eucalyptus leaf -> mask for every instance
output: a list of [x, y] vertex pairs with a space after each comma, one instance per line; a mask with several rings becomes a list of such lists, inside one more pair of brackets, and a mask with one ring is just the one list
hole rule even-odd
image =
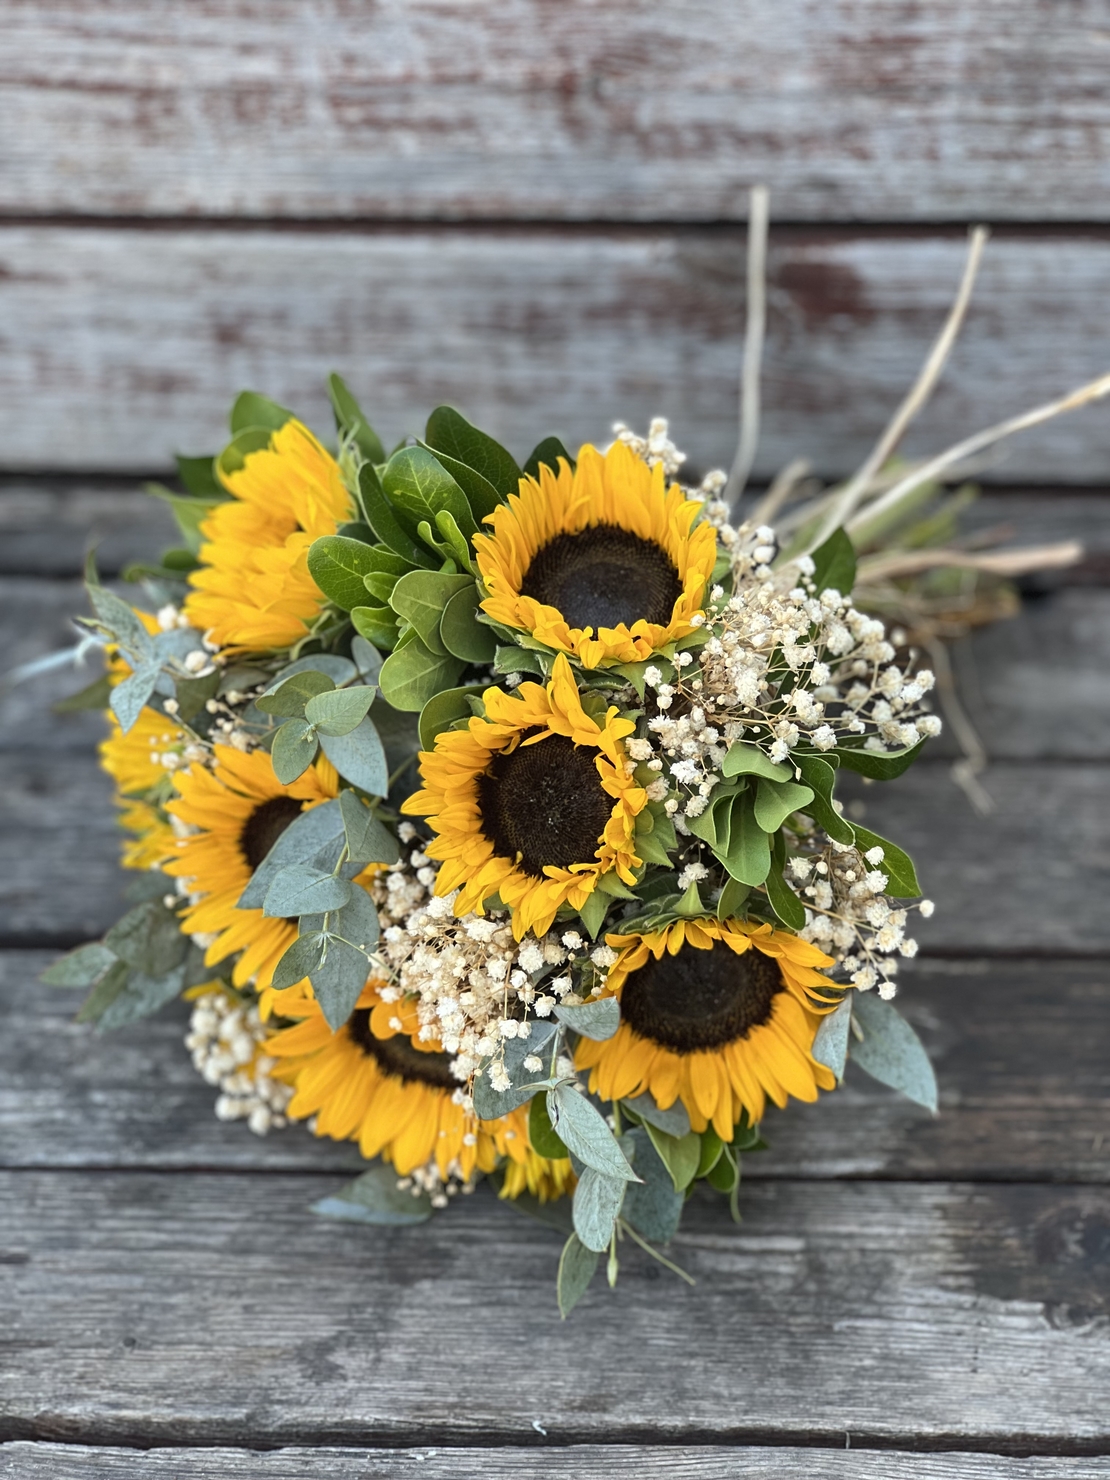
[[356, 675], [356, 665], [349, 659], [336, 654], [320, 652], [302, 657], [285, 666], [274, 678], [270, 686], [275, 689], [282, 681], [299, 673], [310, 671], [320, 673], [331, 679], [334, 686], [341, 686], [350, 682]]
[[79, 947], [51, 963], [40, 975], [39, 980], [49, 986], [65, 988], [90, 988], [114, 965], [118, 958], [113, 951], [101, 942], [94, 942]]
[[497, 639], [491, 628], [485, 623], [478, 620], [479, 606], [479, 594], [476, 586], [472, 581], [468, 587], [461, 588], [449, 599], [441, 615], [439, 630], [441, 643], [449, 653], [468, 662], [482, 664], [492, 664], [497, 650]]
[[162, 667], [159, 660], [155, 659], [149, 663], [145, 662], [120, 683], [110, 690], [109, 705], [119, 724], [122, 732], [126, 735], [132, 729], [154, 693]]
[[681, 1100], [676, 1098], [673, 1105], [664, 1110], [659, 1107], [650, 1092], [646, 1092], [637, 1097], [622, 1101], [639, 1119], [652, 1125], [674, 1138], [679, 1139], [689, 1134], [691, 1128], [688, 1114]]
[[848, 992], [840, 1003], [832, 1012], [821, 1018], [812, 1047], [812, 1057], [831, 1070], [839, 1083], [843, 1078], [849, 1043], [850, 1022], [852, 1013], [852, 993]]
[[557, 1280], [557, 1299], [561, 1316], [564, 1320], [585, 1294], [596, 1270], [600, 1257], [598, 1253], [587, 1248], [573, 1232], [565, 1244], [560, 1257]]
[[271, 754], [272, 766], [277, 779], [285, 786], [297, 780], [314, 760], [317, 752], [318, 742], [314, 727], [303, 719], [289, 719], [278, 729], [274, 738]]
[[433, 1215], [430, 1194], [398, 1187], [399, 1177], [394, 1168], [380, 1161], [375, 1161], [355, 1179], [334, 1193], [311, 1205], [311, 1210], [319, 1215], [343, 1220], [385, 1226], [409, 1226], [425, 1222]]
[[614, 1178], [632, 1181], [637, 1180], [606, 1121], [596, 1107], [570, 1083], [563, 1081], [547, 1092], [547, 1109], [553, 1127], [570, 1151], [587, 1166]]
[[365, 683], [376, 684], [383, 660], [381, 653], [368, 641], [360, 635], [355, 635], [351, 641], [351, 655], [358, 672]]
[[558, 1005], [554, 1011], [556, 1018], [575, 1033], [594, 1041], [605, 1041], [613, 1037], [620, 1025], [620, 1012], [618, 1000], [614, 997], [607, 997], [599, 1000], [571, 1006]]
[[344, 836], [344, 824], [339, 800], [332, 800], [301, 813], [279, 836], [256, 871], [237, 903], [239, 909], [263, 908], [269, 888], [277, 874], [293, 863], [305, 863], [314, 858], [332, 839]]
[[130, 969], [125, 962], [117, 960], [94, 985], [75, 1016], [76, 1023], [97, 1022], [110, 1005], [124, 990], [130, 976]]
[[324, 948], [320, 960], [310, 974], [314, 994], [329, 1025], [334, 1032], [339, 1030], [348, 1020], [366, 983], [369, 969], [367, 958], [362, 951], [344, 940], [329, 935], [324, 938]]
[[185, 969], [181, 963], [165, 974], [155, 977], [134, 969], [130, 972], [121, 991], [115, 993], [97, 1020], [98, 1030], [111, 1031], [151, 1015], [179, 995], [183, 989]]
[[518, 491], [521, 472], [511, 454], [491, 437], [474, 426], [452, 407], [440, 405], [430, 414], [426, 427], [425, 439], [429, 446], [473, 468], [494, 488], [501, 500]]
[[54, 703], [51, 707], [54, 713], [61, 714], [93, 710], [102, 710], [108, 707], [112, 686], [107, 674], [102, 674], [81, 690]]
[[606, 1175], [587, 1165], [581, 1173], [573, 1198], [572, 1210], [575, 1230], [584, 1247], [599, 1253], [608, 1249], [614, 1233], [616, 1221], [620, 1214], [628, 1182], [623, 1178]]
[[153, 639], [128, 603], [103, 586], [90, 584], [86, 588], [96, 617], [112, 634], [123, 648], [142, 660], [151, 661], [155, 655]]
[[908, 1098], [937, 1113], [937, 1088], [934, 1070], [916, 1032], [891, 1003], [883, 1000], [876, 991], [856, 992], [852, 994], [852, 1015], [863, 1037], [850, 1043], [850, 1056], [853, 1062], [878, 1081], [899, 1091]]
[[465, 666], [463, 661], [450, 656], [441, 656], [432, 651], [417, 638], [389, 656], [383, 664], [380, 676], [382, 694], [391, 705], [403, 711], [419, 712], [430, 699], [442, 690], [453, 687]]
[[320, 930], [302, 932], [290, 945], [279, 960], [274, 970], [271, 985], [276, 990], [284, 990], [311, 976], [312, 972], [318, 968], [324, 947], [324, 935]]
[[178, 705], [177, 717], [189, 724], [203, 710], [209, 699], [214, 698], [218, 690], [222, 676], [220, 669], [214, 669], [213, 672], [203, 677], [187, 679], [175, 676], [175, 697]]
[[278, 918], [292, 918], [302, 915], [342, 908], [351, 897], [351, 884], [347, 881], [299, 863], [289, 865], [276, 874], [268, 889], [263, 907], [264, 916]]
[[660, 1243], [668, 1243], [677, 1232], [685, 1202], [684, 1194], [675, 1188], [671, 1174], [644, 1129], [635, 1128], [627, 1134], [635, 1146], [633, 1163], [642, 1182], [627, 1186], [621, 1216], [645, 1238]]
[[551, 1040], [557, 1030], [557, 1025], [549, 1021], [534, 1020], [528, 1037], [506, 1040], [502, 1049], [504, 1067], [512, 1087], [506, 1091], [494, 1091], [488, 1076], [489, 1058], [480, 1064], [473, 1081], [473, 1097], [476, 1114], [482, 1119], [496, 1119], [530, 1100], [542, 1083], [545, 1088], [542, 1070], [534, 1071], [524, 1068], [524, 1059], [535, 1055], [546, 1062], [550, 1055]]
[[320, 737], [337, 738], [348, 735], [360, 725], [367, 715], [377, 691], [374, 687], [360, 685], [321, 693], [310, 699], [305, 707], [305, 718], [314, 725]]
[[135, 907], [110, 929], [104, 939], [104, 946], [133, 969], [160, 978], [177, 966], [183, 960], [188, 944], [187, 937], [181, 933], [178, 917], [159, 900], [150, 900]]
[[337, 736], [320, 730], [320, 745], [325, 755], [343, 778], [370, 795], [385, 796], [388, 790], [389, 774], [385, 751], [375, 723], [368, 717], [347, 734]]
[[376, 947], [380, 933], [380, 923], [376, 907], [367, 890], [353, 882], [350, 900], [341, 909], [329, 912], [302, 916], [298, 922], [301, 935], [326, 934], [337, 937], [367, 955]]
[[286, 678], [276, 679], [269, 689], [255, 700], [255, 707], [264, 713], [284, 717], [304, 717], [307, 704], [312, 699], [321, 694], [335, 691], [335, 684], [331, 677], [318, 670], [301, 671]]
[[366, 594], [365, 577], [374, 571], [375, 567], [369, 553], [371, 547], [361, 541], [339, 535], [327, 535], [316, 539], [308, 550], [307, 561], [309, 572], [316, 584], [328, 599], [345, 611], [364, 603]]

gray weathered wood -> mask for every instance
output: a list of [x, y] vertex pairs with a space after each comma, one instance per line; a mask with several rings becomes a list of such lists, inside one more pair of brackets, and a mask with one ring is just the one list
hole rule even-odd
[[[10, 226], [0, 230], [1, 393], [6, 412], [1, 464], [7, 468], [149, 470], [167, 465], [172, 450], [199, 452], [221, 445], [230, 398], [245, 385], [265, 390], [325, 430], [331, 425], [323, 391], [326, 372], [341, 368], [388, 440], [419, 429], [437, 401], [454, 401], [523, 456], [540, 437], [556, 430], [570, 442], [605, 438], [616, 417], [642, 426], [662, 412], [698, 467], [729, 463], [734, 449], [742, 322], [742, 249], [737, 231], [599, 229], [570, 233], [550, 229], [177, 231]], [[765, 477], [799, 454], [829, 474], [848, 471], [865, 454], [916, 373], [951, 303], [966, 247], [959, 233], [939, 237], [784, 232], [771, 251], [764, 430], [756, 472]], [[1097, 306], [1110, 286], [1110, 239], [1048, 235], [993, 242], [966, 329], [935, 398], [905, 443], [907, 455], [930, 452], [1107, 370], [1107, 343]], [[1105, 482], [1110, 461], [1110, 422], [1091, 411], [1029, 433], [989, 475], [1009, 481]]]
[[25, 1172], [0, 1175], [8, 1324], [4, 1387], [8, 1437], [103, 1443], [354, 1443], [533, 1442], [537, 1419], [553, 1443], [787, 1439], [840, 1443], [845, 1432], [899, 1446], [1105, 1449], [1110, 1438], [1105, 1392], [1110, 1373], [1106, 1262], [1110, 1196], [1105, 1190], [1019, 1186], [764, 1183], [745, 1188], [742, 1226], [732, 1225], [722, 1198], [693, 1201], [671, 1253], [698, 1281], [691, 1290], [635, 1249], [622, 1249], [622, 1278], [614, 1295], [601, 1282], [565, 1325], [559, 1321], [552, 1285], [560, 1236], [500, 1205], [483, 1189], [428, 1226], [389, 1231], [324, 1222], [304, 1210], [328, 1183], [326, 1177]]
[[[793, 1103], [785, 1113], [770, 1109], [763, 1130], [771, 1151], [744, 1160], [747, 1179], [886, 1177], [1107, 1183], [1110, 1179], [1109, 1070], [1103, 1029], [1110, 1004], [1110, 967], [1088, 962], [1004, 962], [919, 960], [905, 965], [898, 1005], [917, 1027], [938, 1069], [941, 1113], [935, 1118], [850, 1067], [845, 1087], [811, 1107]], [[42, 987], [36, 980], [50, 953], [0, 952], [0, 1133], [0, 1167], [215, 1168], [358, 1171], [361, 1164], [355, 1147], [316, 1139], [299, 1127], [257, 1138], [245, 1126], [220, 1123], [212, 1113], [216, 1092], [196, 1075], [183, 1044], [189, 1009], [182, 1003], [126, 1030], [101, 1036], [72, 1020], [83, 993]]]
[[780, 1480], [787, 1475], [805, 1475], [808, 1480], [1101, 1480], [1110, 1474], [1110, 1460], [1103, 1458], [1014, 1457], [963, 1452], [929, 1455], [847, 1448], [844, 1452], [789, 1447], [598, 1445], [553, 1446], [538, 1439], [525, 1448], [370, 1449], [288, 1448], [264, 1453], [226, 1448], [131, 1450], [17, 1441], [0, 1447], [0, 1475], [15, 1480], [78, 1480], [164, 1476], [172, 1480], [235, 1480], [303, 1480], [306, 1475], [326, 1475], [329, 1480], [473, 1480], [589, 1480], [602, 1476], [616, 1480]]
[[37, 2], [11, 7], [4, 86], [7, 149], [0, 179], [0, 208], [10, 212], [312, 216], [736, 219], [744, 214], [746, 189], [760, 179], [771, 183], [776, 212], [789, 219], [1106, 219], [1108, 198], [1105, 10], [1095, 0], [1045, 7], [1020, 0], [970, 6], [947, 0], [923, 10], [884, 0], [830, 6], [807, 0], [655, 4], [648, 19], [634, 0], [547, 6], [538, 0], [393, 7], [237, 3], [166, 8], [148, 0], [102, 6], [83, 0]]

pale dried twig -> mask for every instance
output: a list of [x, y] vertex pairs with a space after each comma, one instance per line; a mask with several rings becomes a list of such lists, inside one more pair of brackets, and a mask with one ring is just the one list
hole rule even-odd
[[1078, 541], [1067, 541], [1054, 544], [984, 552], [980, 553], [948, 547], [936, 547], [916, 550], [896, 551], [861, 560], [857, 576], [861, 584], [913, 575], [936, 568], [961, 568], [1008, 577], [1014, 577], [1040, 570], [1065, 568], [1076, 563], [1084, 554], [1083, 546]]
[[757, 525], [770, 524], [782, 507], [811, 472], [811, 465], [806, 459], [798, 458], [793, 460], [777, 474], [767, 492], [750, 516], [750, 522]]
[[760, 409], [760, 370], [766, 318], [766, 259], [769, 213], [769, 191], [765, 185], [755, 185], [750, 194], [747, 260], [747, 318], [740, 401], [740, 434], [736, 452], [722, 496], [733, 508], [742, 494], [754, 462], [759, 435]]

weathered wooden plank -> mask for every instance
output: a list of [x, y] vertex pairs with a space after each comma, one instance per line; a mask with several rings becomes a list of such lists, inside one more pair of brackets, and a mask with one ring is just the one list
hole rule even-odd
[[[1103, 1039], [1110, 994], [1110, 967], [1089, 962], [918, 961], [904, 968], [899, 1004], [920, 1032], [938, 1068], [941, 1114], [934, 1118], [851, 1068], [844, 1088], [813, 1106], [793, 1105], [784, 1113], [770, 1110], [763, 1130], [772, 1150], [745, 1160], [745, 1176], [752, 1179], [882, 1177], [1104, 1183], [1110, 1181], [1110, 1136], [1106, 1114], [1110, 1080]], [[361, 1165], [354, 1147], [315, 1139], [300, 1127], [258, 1138], [244, 1127], [219, 1123], [213, 1113], [215, 1092], [195, 1073], [183, 1044], [189, 1010], [183, 1003], [125, 1031], [101, 1036], [71, 1020], [82, 993], [47, 989], [35, 980], [50, 953], [0, 952], [0, 1017], [7, 1027], [0, 1039], [0, 1167], [215, 1168], [357, 1171]]]
[[24, 2], [11, 7], [3, 84], [8, 147], [0, 180], [0, 208], [9, 212], [314, 216], [736, 219], [744, 213], [746, 188], [759, 179], [772, 183], [776, 210], [786, 219], [1106, 219], [1105, 9], [1095, 0], [1075, 0], [1064, 8], [1019, 0], [969, 6], [947, 0], [922, 10], [883, 0], [856, 5], [787, 0], [771, 9], [754, 3], [656, 4], [648, 27], [635, 0], [548, 6], [537, 0], [372, 7], [329, 4], [199, 4], [169, 11], [150, 0], [114, 4]]
[[[740, 236], [733, 230], [558, 231], [537, 229], [195, 232], [9, 226], [0, 232], [0, 387], [7, 413], [3, 457], [6, 468], [148, 470], [165, 466], [174, 448], [195, 452], [220, 445], [229, 400], [244, 384], [263, 388], [322, 428], [331, 425], [322, 390], [328, 370], [343, 369], [388, 440], [420, 428], [429, 408], [444, 399], [460, 405], [523, 456], [541, 436], [556, 430], [570, 442], [605, 438], [615, 417], [642, 425], [654, 414], [670, 414], [675, 435], [700, 467], [729, 462], [734, 446], [742, 319]], [[768, 477], [791, 456], [806, 455], [825, 474], [845, 473], [864, 455], [919, 367], [951, 301], [965, 250], [961, 237], [788, 233], [778, 236], [771, 252], [764, 430], [757, 472]], [[1110, 239], [1025, 235], [993, 243], [965, 334], [933, 402], [905, 443], [908, 455], [931, 451], [1106, 370], [1106, 344], [1097, 304], [1110, 284]], [[1110, 461], [1110, 423], [1092, 412], [1030, 432], [990, 474], [1008, 481], [1104, 482]]]
[[288, 1448], [267, 1452], [225, 1448], [131, 1450], [19, 1441], [0, 1446], [0, 1475], [15, 1480], [107, 1480], [111, 1477], [166, 1476], [173, 1480], [232, 1480], [239, 1475], [254, 1480], [301, 1480], [308, 1474], [326, 1474], [330, 1480], [456, 1480], [482, 1476], [484, 1480], [578, 1480], [601, 1475], [617, 1480], [781, 1480], [784, 1475], [806, 1474], [807, 1480], [1101, 1480], [1110, 1473], [1110, 1460], [1103, 1458], [1015, 1457], [968, 1453], [928, 1454], [850, 1449], [843, 1452], [793, 1447], [598, 1445], [556, 1446], [532, 1441], [528, 1447], [376, 1449]]
[[[1104, 1449], [1110, 1439], [1105, 1393], [1110, 1371], [1106, 1268], [1110, 1197], [1105, 1190], [1016, 1186], [779, 1183], [748, 1186], [743, 1225], [733, 1226], [721, 1199], [693, 1202], [671, 1252], [698, 1281], [690, 1290], [635, 1249], [622, 1250], [622, 1279], [614, 1296], [601, 1283], [565, 1325], [559, 1321], [552, 1284], [560, 1236], [498, 1205], [483, 1189], [428, 1226], [384, 1231], [324, 1223], [304, 1211], [324, 1183], [320, 1177], [33, 1172], [0, 1175], [9, 1319], [2, 1346], [8, 1437], [101, 1443], [227, 1444], [532, 1442], [537, 1419], [553, 1443], [815, 1440], [838, 1446], [846, 1433], [896, 1446]], [[759, 1359], [731, 1359], [739, 1342]], [[583, 1381], [582, 1352], [590, 1353], [590, 1381]]]

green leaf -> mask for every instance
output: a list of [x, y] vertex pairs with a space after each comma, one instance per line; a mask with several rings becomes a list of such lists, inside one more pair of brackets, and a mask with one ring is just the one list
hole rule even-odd
[[518, 491], [521, 472], [511, 454], [491, 437], [468, 422], [459, 412], [448, 406], [440, 406], [431, 413], [426, 426], [425, 439], [429, 446], [473, 468], [494, 488], [501, 500]]
[[116, 961], [96, 983], [75, 1016], [75, 1022], [80, 1023], [97, 1022], [110, 1005], [123, 991], [130, 975], [130, 969], [124, 961]]
[[439, 637], [447, 652], [470, 663], [489, 664], [493, 662], [497, 649], [497, 639], [491, 628], [478, 620], [480, 597], [476, 586], [473, 582], [460, 589], [449, 599], [442, 612], [439, 628]]
[[503, 1046], [503, 1063], [512, 1087], [505, 1091], [495, 1091], [490, 1083], [487, 1071], [491, 1060], [487, 1058], [480, 1065], [473, 1082], [473, 1097], [475, 1112], [480, 1119], [496, 1119], [531, 1100], [538, 1087], [546, 1083], [537, 1077], [537, 1072], [524, 1068], [524, 1060], [532, 1055], [543, 1057], [556, 1030], [556, 1023], [533, 1021], [529, 1037], [506, 1040]]
[[323, 950], [324, 934], [318, 930], [300, 934], [285, 951], [274, 969], [271, 985], [276, 990], [284, 990], [311, 976], [312, 972], [318, 968]]
[[328, 389], [338, 432], [353, 438], [363, 455], [372, 464], [385, 463], [386, 455], [382, 443], [344, 381], [338, 374], [333, 372], [328, 376]]
[[401, 649], [391, 654], [384, 662], [380, 676], [381, 691], [388, 703], [401, 710], [419, 712], [433, 696], [443, 690], [454, 686], [464, 667], [462, 660], [434, 653], [417, 637]]
[[154, 692], [161, 670], [161, 663], [156, 659], [137, 667], [134, 672], [111, 690], [109, 705], [125, 735], [132, 729]]
[[827, 760], [811, 755], [794, 755], [792, 759], [815, 794], [804, 810], [834, 841], [851, 846], [855, 837], [853, 827], [842, 817], [833, 804], [833, 792], [836, 773], [834, 768]]
[[216, 455], [195, 457], [177, 455], [175, 458], [178, 474], [190, 495], [204, 500], [225, 501], [228, 495], [218, 480], [215, 467]]
[[752, 774], [772, 781], [789, 782], [793, 774], [789, 767], [781, 763], [772, 762], [756, 745], [745, 742], [734, 742], [730, 747], [721, 765], [721, 773], [727, 777]]
[[433, 1214], [430, 1194], [398, 1187], [399, 1177], [394, 1168], [380, 1161], [374, 1161], [364, 1172], [337, 1192], [311, 1205], [311, 1210], [321, 1216], [381, 1226], [412, 1226], [427, 1221]]
[[440, 625], [445, 607], [452, 597], [468, 588], [474, 589], [474, 581], [469, 575], [414, 571], [397, 580], [390, 598], [390, 605], [397, 615], [414, 627], [425, 646], [434, 653], [445, 656], [448, 652], [440, 638]]
[[412, 565], [427, 568], [433, 568], [438, 562], [402, 524], [385, 493], [375, 468], [368, 462], [359, 469], [359, 488], [360, 500], [368, 522], [381, 542]]
[[339, 800], [332, 800], [301, 813], [279, 836], [256, 871], [237, 903], [237, 909], [262, 908], [269, 888], [278, 873], [293, 863], [310, 861], [335, 839], [344, 835], [344, 826]]
[[347, 942], [329, 934], [324, 939], [324, 950], [320, 961], [310, 974], [314, 994], [329, 1025], [335, 1033], [348, 1021], [368, 978], [369, 964], [363, 952]]
[[317, 694], [307, 702], [304, 713], [307, 720], [316, 727], [321, 739], [347, 736], [363, 722], [372, 704], [377, 691], [375, 687], [361, 685], [340, 689], [333, 689]]
[[181, 932], [177, 915], [165, 907], [160, 900], [152, 900], [139, 905], [130, 911], [107, 932], [103, 943], [114, 955], [131, 967], [152, 977], [161, 978], [182, 962], [188, 946], [188, 940]]
[[389, 786], [389, 770], [385, 752], [377, 727], [370, 718], [364, 718], [356, 728], [346, 734], [339, 736], [320, 730], [320, 745], [324, 754], [343, 778], [361, 790], [373, 796], [386, 796]]
[[720, 1158], [706, 1175], [706, 1179], [715, 1190], [727, 1194], [734, 1192], [739, 1180], [739, 1158], [730, 1147], [724, 1147]]
[[115, 953], [101, 942], [94, 942], [82, 946], [54, 961], [40, 974], [39, 980], [49, 986], [65, 988], [87, 988], [92, 986], [118, 961]]
[[302, 936], [317, 934], [337, 938], [367, 955], [374, 951], [380, 936], [380, 923], [376, 907], [366, 889], [353, 882], [350, 901], [339, 910], [299, 917], [299, 931]]
[[812, 1057], [831, 1070], [839, 1083], [843, 1078], [849, 1043], [850, 1022], [852, 1011], [851, 999], [854, 993], [848, 992], [840, 1003], [832, 1012], [821, 1018], [812, 1047]]
[[599, 1263], [599, 1254], [587, 1248], [573, 1232], [565, 1244], [560, 1257], [557, 1280], [557, 1299], [561, 1316], [564, 1320], [585, 1294]]
[[568, 1028], [581, 1036], [594, 1041], [605, 1041], [613, 1037], [620, 1024], [619, 1004], [615, 996], [571, 1006], [558, 1005], [555, 1009], [555, 1017]]
[[609, 1248], [624, 1199], [627, 1183], [624, 1178], [609, 1176], [587, 1165], [579, 1178], [573, 1197], [572, 1209], [575, 1231], [585, 1248], [601, 1253]]
[[701, 1135], [701, 1153], [695, 1179], [706, 1177], [716, 1165], [722, 1154], [724, 1147], [724, 1142], [712, 1127], [708, 1127]]
[[262, 427], [250, 427], [237, 433], [219, 454], [216, 464], [219, 475], [226, 481], [242, 470], [245, 466], [248, 458], [255, 453], [269, 448], [271, 437], [270, 431]]
[[730, 876], [726, 881], [717, 905], [717, 918], [723, 921], [737, 916], [748, 897], [751, 891], [751, 886], [743, 884]]
[[537, 1094], [532, 1098], [529, 1108], [529, 1141], [532, 1149], [540, 1156], [554, 1160], [567, 1159], [569, 1153], [564, 1143], [552, 1128], [546, 1105], [546, 1097], [542, 1094]]
[[588, 1167], [618, 1179], [637, 1180], [605, 1120], [595, 1106], [570, 1083], [562, 1082], [547, 1092], [547, 1109], [553, 1127], [572, 1153]]
[[695, 1178], [701, 1155], [701, 1138], [696, 1132], [690, 1131], [681, 1137], [676, 1137], [663, 1131], [649, 1121], [646, 1125], [647, 1132], [656, 1151], [669, 1172], [675, 1190], [682, 1193]]
[[276, 776], [283, 785], [289, 785], [303, 774], [315, 758], [318, 746], [316, 733], [312, 725], [302, 719], [290, 719], [277, 730], [271, 752], [272, 765]]
[[293, 413], [265, 396], [245, 390], [235, 400], [230, 415], [230, 430], [234, 435], [252, 428], [264, 428], [270, 431], [278, 430], [293, 417]]
[[155, 648], [153, 639], [129, 604], [103, 586], [89, 584], [86, 588], [96, 618], [117, 640], [120, 646], [144, 662], [152, 662], [155, 657]]
[[347, 849], [350, 861], [363, 865], [371, 863], [394, 864], [400, 859], [397, 841], [392, 832], [381, 822], [372, 809], [362, 802], [352, 791], [345, 790], [340, 793], [339, 802], [344, 824]]
[[628, 1185], [621, 1216], [644, 1237], [659, 1243], [668, 1243], [677, 1231], [685, 1201], [683, 1193], [675, 1189], [671, 1175], [644, 1129], [636, 1128], [627, 1134], [634, 1147], [633, 1163], [642, 1183]]
[[478, 524], [502, 502], [500, 495], [490, 482], [477, 470], [451, 456], [441, 449], [435, 449], [428, 446], [436, 458], [458, 483], [467, 497], [474, 519]]
[[364, 682], [376, 685], [383, 660], [382, 656], [375, 646], [358, 634], [351, 639], [351, 654], [359, 675]]
[[107, 707], [112, 687], [107, 674], [103, 674], [77, 693], [56, 702], [51, 706], [54, 713], [62, 714], [90, 710], [102, 710]]
[[832, 753], [838, 758], [840, 765], [872, 779], [881, 780], [894, 779], [904, 773], [916, 759], [927, 741], [923, 739], [912, 747], [897, 752], [880, 752], [848, 747], [837, 747]]
[[339, 535], [328, 535], [316, 539], [310, 547], [307, 556], [308, 569], [314, 581], [327, 598], [346, 612], [365, 603], [367, 590], [365, 578], [376, 571], [378, 567], [371, 554], [372, 547], [360, 541]]
[[[227, 494], [218, 489], [211, 497], [193, 497], [176, 494], [158, 483], [146, 483], [143, 490], [163, 502], [170, 511], [190, 553], [195, 556], [200, 550], [203, 540], [200, 526], [214, 508], [227, 500]], [[167, 564], [167, 557], [163, 557], [163, 562]]]
[[656, 1127], [673, 1138], [680, 1139], [689, 1133], [691, 1128], [688, 1114], [681, 1100], [677, 1098], [672, 1105], [665, 1110], [660, 1109], [648, 1091], [635, 1098], [620, 1102], [629, 1109], [641, 1120]]
[[[535, 447], [524, 465], [523, 473], [539, 482], [539, 468], [542, 463], [546, 465], [557, 475], [559, 471], [559, 458], [565, 458], [573, 471], [575, 463], [559, 438], [553, 435], [545, 438]], [[516, 487], [512, 491], [517, 492]]]
[[312, 670], [299, 672], [287, 678], [278, 680], [264, 693], [255, 700], [255, 707], [264, 713], [285, 717], [303, 718], [307, 703], [316, 696], [336, 689], [333, 680], [322, 672]]
[[764, 883], [770, 868], [770, 839], [755, 818], [753, 800], [749, 791], [733, 799], [729, 816], [727, 851], [714, 850], [732, 877], [743, 883], [754, 887]]
[[185, 678], [174, 676], [175, 696], [178, 706], [177, 717], [188, 724], [203, 711], [209, 699], [214, 698], [219, 688], [222, 674], [218, 668], [211, 673], [199, 678]]
[[897, 845], [861, 826], [853, 824], [856, 846], [862, 854], [877, 846], [884, 850], [883, 862], [875, 866], [888, 876], [886, 893], [897, 898], [917, 897], [922, 893], [916, 874], [914, 865], [908, 854]]
[[181, 963], [163, 975], [153, 977], [144, 972], [131, 970], [121, 991], [115, 993], [98, 1017], [98, 1028], [102, 1031], [110, 1031], [127, 1025], [152, 1014], [178, 996], [184, 988], [185, 966]]
[[350, 614], [352, 623], [357, 633], [368, 643], [379, 649], [390, 650], [396, 642], [398, 634], [397, 618], [390, 607], [373, 607], [368, 605], [354, 608]]
[[596, 939], [613, 902], [611, 898], [595, 889], [587, 898], [579, 913], [582, 923], [592, 939]]
[[772, 863], [765, 882], [765, 886], [769, 901], [778, 919], [789, 928], [797, 931], [804, 928], [806, 921], [805, 908], [800, 900], [784, 879], [785, 843], [781, 833], [775, 835], [772, 851]]
[[817, 593], [833, 588], [843, 596], [850, 597], [854, 587], [856, 576], [856, 554], [850, 538], [843, 529], [837, 529], [812, 555], [815, 568], [813, 578]]
[[296, 863], [289, 865], [276, 874], [267, 892], [263, 912], [267, 917], [288, 918], [340, 909], [350, 900], [352, 887], [348, 881], [305, 864]]
[[435, 541], [425, 521], [420, 522], [419, 531], [421, 536], [443, 554], [445, 559], [450, 559], [472, 575], [477, 575], [477, 569], [472, 548], [468, 539], [463, 533], [451, 513], [446, 510], [440, 510], [435, 517], [435, 524], [442, 541]]
[[435, 456], [424, 447], [404, 447], [390, 458], [382, 473], [382, 486], [400, 522], [413, 533], [422, 520], [434, 525], [436, 513], [444, 509], [453, 516], [461, 531], [469, 538], [478, 530], [464, 492]]
[[469, 719], [473, 713], [469, 701], [469, 697], [480, 695], [483, 691], [483, 686], [469, 686], [444, 690], [427, 701], [420, 713], [419, 726], [420, 745], [423, 750], [431, 750], [437, 735], [450, 728], [458, 720]]
[[916, 1033], [890, 1002], [884, 1001], [876, 991], [860, 992], [853, 992], [852, 1015], [862, 1034], [862, 1039], [852, 1042], [850, 1053], [852, 1061], [878, 1081], [899, 1091], [912, 1101], [937, 1113], [937, 1089], [935, 1075], [927, 1054]]
[[[332, 686], [340, 686], [349, 683], [356, 675], [356, 665], [349, 659], [332, 653], [313, 653], [289, 663], [275, 675], [269, 686], [268, 692], [273, 692], [287, 679], [299, 673], [310, 672], [323, 675], [332, 681]], [[324, 692], [321, 687], [316, 692]]]
[[758, 779], [754, 807], [754, 816], [760, 827], [769, 834], [775, 834], [786, 819], [794, 812], [805, 807], [812, 799], [814, 794], [811, 788], [789, 781], [773, 782], [761, 777]]

